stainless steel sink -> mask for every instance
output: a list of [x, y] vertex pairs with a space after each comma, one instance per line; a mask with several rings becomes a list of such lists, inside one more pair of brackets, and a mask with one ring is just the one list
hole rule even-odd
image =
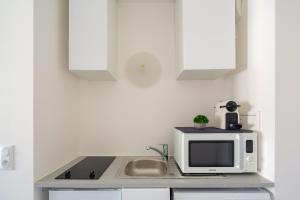
[[126, 165], [125, 170], [125, 174], [128, 176], [141, 176], [158, 177], [165, 176], [167, 173], [167, 163], [164, 161], [157, 159], [138, 159], [136, 160], [131, 161]]
[[222, 175], [214, 176], [182, 176], [177, 167], [174, 158], [172, 157], [169, 158], [168, 162], [161, 160], [160, 157], [124, 157], [122, 162], [121, 162], [119, 170], [117, 174], [116, 173], [117, 178], [126, 179], [200, 179], [198, 178], [204, 179], [221, 178], [226, 177]]

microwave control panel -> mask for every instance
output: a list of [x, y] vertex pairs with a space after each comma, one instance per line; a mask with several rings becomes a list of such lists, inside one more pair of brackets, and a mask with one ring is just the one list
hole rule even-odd
[[248, 139], [246, 140], [245, 151], [245, 158], [246, 172], [249, 171], [249, 172], [256, 171], [257, 169], [257, 152], [254, 150], [257, 149], [256, 146], [257, 145], [255, 141], [250, 139]]

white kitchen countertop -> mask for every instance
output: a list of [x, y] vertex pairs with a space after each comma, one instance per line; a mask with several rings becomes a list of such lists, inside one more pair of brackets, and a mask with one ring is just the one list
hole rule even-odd
[[[173, 166], [174, 164], [170, 167], [173, 173], [175, 174], [174, 177], [152, 178], [131, 178], [121, 175], [121, 170], [124, 170], [124, 163], [126, 164], [129, 160], [133, 160], [139, 157], [117, 157], [101, 177], [97, 180], [58, 180], [54, 178], [59, 175], [86, 157], [79, 157], [68, 164], [62, 167], [51, 174], [43, 178], [35, 183], [36, 187], [45, 188], [71, 188], [78, 189], [117, 188], [160, 188], [164, 187], [173, 188], [269, 188], [274, 186], [273, 182], [257, 174], [227, 174], [223, 177], [212, 177], [208, 176], [204, 177], [197, 177], [181, 176], [177, 168]], [[172, 163], [171, 158], [169, 163]]]

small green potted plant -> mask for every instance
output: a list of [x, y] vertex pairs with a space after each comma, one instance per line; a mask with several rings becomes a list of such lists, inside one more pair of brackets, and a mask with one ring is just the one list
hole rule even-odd
[[198, 129], [203, 128], [205, 128], [207, 123], [209, 123], [209, 119], [204, 115], [198, 115], [194, 118], [193, 122], [194, 120], [194, 127]]

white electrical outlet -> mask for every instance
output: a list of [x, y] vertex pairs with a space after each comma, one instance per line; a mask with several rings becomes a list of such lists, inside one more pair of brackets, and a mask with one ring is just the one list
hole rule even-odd
[[13, 170], [14, 166], [14, 146], [12, 145], [0, 145], [0, 170]]

